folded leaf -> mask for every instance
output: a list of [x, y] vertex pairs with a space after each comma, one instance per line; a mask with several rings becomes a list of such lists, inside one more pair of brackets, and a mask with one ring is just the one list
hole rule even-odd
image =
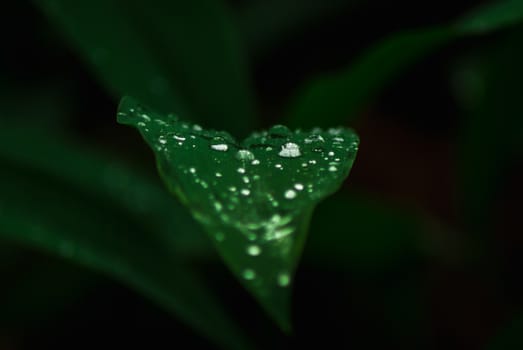
[[289, 291], [293, 273], [302, 249], [311, 213], [318, 202], [338, 189], [349, 173], [357, 152], [359, 139], [352, 130], [340, 128], [323, 131], [319, 129], [308, 132], [299, 131], [292, 132], [284, 126], [275, 126], [268, 131], [254, 133], [240, 144], [226, 132], [204, 130], [199, 126], [183, 122], [173, 115], [160, 115], [129, 98], [123, 98], [118, 115], [119, 122], [136, 127], [155, 153], [159, 170], [166, 184], [190, 209], [194, 216], [208, 232], [228, 266], [247, 288], [284, 329], [289, 329]]

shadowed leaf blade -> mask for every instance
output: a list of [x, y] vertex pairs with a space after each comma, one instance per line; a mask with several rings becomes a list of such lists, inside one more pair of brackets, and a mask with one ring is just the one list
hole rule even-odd
[[[176, 246], [176, 232], [187, 230], [197, 234], [177, 212], [176, 201], [159, 191], [128, 169], [122, 168], [76, 149], [72, 144], [59, 142], [57, 138], [47, 138], [37, 133], [33, 135], [27, 130], [7, 130], [3, 128], [0, 149], [0, 236], [4, 239], [60, 256], [70, 261], [112, 277], [140, 292], [211, 340], [225, 348], [247, 349], [242, 333], [230, 319], [220, 303], [201, 280], [197, 270], [187, 267], [187, 262], [179, 252], [184, 249]], [[153, 214], [136, 203], [140, 199], [151, 205], [153, 211], [163, 204], [171, 214], [165, 215], [161, 210]], [[167, 226], [157, 229], [160, 224]]]

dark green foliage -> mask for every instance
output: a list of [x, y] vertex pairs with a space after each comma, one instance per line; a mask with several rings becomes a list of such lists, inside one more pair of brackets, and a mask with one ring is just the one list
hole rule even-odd
[[[522, 155], [521, 81], [523, 0], [488, 2], [457, 20], [386, 35], [339, 71], [318, 77], [306, 77], [284, 111], [257, 107], [247, 58], [256, 58], [311, 23], [336, 11], [358, 5], [359, 1], [269, 1], [257, 0], [228, 2], [220, 0], [167, 1], [81, 0], [34, 0], [37, 5], [111, 95], [115, 113], [104, 115], [105, 125], [114, 124], [108, 135], [117, 139], [127, 131], [113, 120], [121, 96], [134, 96], [141, 104], [125, 97], [118, 111], [118, 121], [137, 128], [155, 155], [160, 177], [150, 179], [115, 156], [100, 155], [108, 144], [91, 139], [97, 151], [63, 139], [74, 102], [65, 103], [67, 83], [23, 96], [8, 83], [1, 84], [0, 122], [0, 273], [15, 276], [24, 246], [78, 266], [60, 271], [53, 263], [40, 266], [21, 283], [0, 292], [0, 321], [20, 324], [36, 314], [44, 321], [49, 314], [75, 301], [96, 282], [73, 274], [79, 269], [88, 269], [133, 288], [222, 348], [247, 349], [257, 342], [247, 337], [258, 324], [253, 313], [240, 330], [235, 316], [203, 277], [207, 271], [199, 265], [224, 263], [282, 330], [292, 329], [291, 297], [302, 252], [306, 267], [328, 272], [336, 284], [350, 279], [353, 284], [340, 290], [339, 309], [351, 303], [357, 306], [343, 314], [343, 336], [358, 324], [345, 325], [345, 318], [363, 312], [376, 337], [360, 336], [373, 345], [384, 341], [378, 335], [401, 342], [400, 348], [425, 348], [432, 340], [426, 327], [432, 318], [424, 298], [428, 262], [437, 269], [479, 269], [469, 259], [480, 245], [486, 253], [480, 266], [505, 289], [502, 280], [514, 253], [503, 261], [494, 244], [503, 210], [495, 202], [506, 186], [507, 174]], [[452, 195], [459, 198], [458, 216], [443, 223], [406, 199], [400, 204], [370, 193], [360, 173], [358, 189], [341, 190], [355, 159], [360, 139], [350, 127], [365, 106], [376, 101], [378, 94], [420, 60], [453, 43], [472, 42], [481, 36], [486, 39], [458, 71], [456, 101], [464, 107], [457, 141], [460, 184]], [[520, 316], [510, 323], [511, 311], [501, 328], [490, 344], [490, 349], [515, 348], [521, 341]], [[277, 125], [265, 131], [257, 130], [261, 110], [291, 128]], [[395, 158], [391, 166], [398, 167], [403, 154], [391, 154], [386, 144], [381, 159]], [[313, 302], [324, 306], [314, 293], [323, 286], [308, 280]], [[66, 280], [76, 287], [65, 298], [58, 298]], [[34, 287], [40, 294], [25, 305], [19, 299], [28, 298]], [[320, 319], [313, 320], [315, 328], [327, 328]], [[96, 115], [89, 115], [85, 123], [94, 123]], [[8, 118], [20, 127], [8, 126]]]
[[483, 7], [471, 13], [455, 23], [439, 27], [416, 30], [392, 35], [369, 49], [349, 66], [329, 76], [320, 77], [304, 85], [291, 103], [287, 117], [287, 123], [293, 126], [308, 127], [330, 125], [354, 120], [358, 112], [395, 77], [399, 75], [415, 62], [452, 41], [467, 35], [473, 35], [503, 29], [523, 19], [523, 6], [521, 0], [502, 1], [498, 4]]
[[0, 182], [0, 231], [3, 237], [79, 263], [84, 266], [106, 274], [140, 291], [218, 343], [230, 347], [243, 348], [241, 337], [218, 302], [194, 270], [188, 268], [182, 259], [183, 240], [177, 240], [176, 232], [190, 232], [194, 235], [199, 233], [183, 215], [178, 215], [179, 205], [147, 179], [137, 175], [131, 170], [80, 150], [71, 150], [71, 144], [58, 142], [54, 138], [44, 137], [24, 130], [4, 129], [2, 135]]
[[230, 268], [285, 330], [290, 328], [289, 311], [289, 293], [293, 272], [301, 252], [312, 211], [317, 203], [338, 189], [348, 174], [356, 156], [359, 140], [353, 131], [342, 128], [307, 132], [301, 131], [292, 132], [284, 126], [275, 126], [268, 131], [256, 132], [240, 143], [225, 132], [205, 130], [198, 125], [191, 125], [171, 115], [160, 115], [127, 97], [121, 103], [118, 114], [119, 121], [137, 128], [155, 153], [159, 170], [167, 187], [191, 210], [193, 215], [205, 228]]
[[213, 0], [176, 1], [163, 0], [133, 1], [114, 0], [78, 1], [72, 2], [64, 0], [36, 0], [41, 7], [61, 29], [92, 69], [115, 96], [132, 95], [159, 110], [165, 112], [174, 112], [196, 121], [205, 121], [213, 127], [227, 127], [232, 133], [246, 134], [255, 123], [253, 100], [244, 54], [239, 45], [237, 36], [228, 11], [221, 1]]

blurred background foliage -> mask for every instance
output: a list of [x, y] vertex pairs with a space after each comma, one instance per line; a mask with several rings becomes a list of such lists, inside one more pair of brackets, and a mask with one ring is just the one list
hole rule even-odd
[[[147, 343], [190, 344], [190, 348], [306, 348], [314, 346], [366, 349], [520, 349], [523, 342], [522, 224], [519, 218], [523, 193], [523, 63], [523, 1], [486, 2], [468, 1], [448, 3], [410, 1], [315, 0], [81, 1], [5, 1], [1, 17], [0, 97], [0, 349], [81, 348]], [[344, 188], [317, 208], [293, 291], [293, 335], [284, 336], [226, 270], [199, 227], [180, 204], [165, 191], [157, 175], [152, 153], [134, 132], [116, 124], [116, 105], [124, 92], [203, 126], [227, 130], [238, 136], [281, 122], [296, 127], [347, 125], [356, 128], [362, 141], [357, 161]]]

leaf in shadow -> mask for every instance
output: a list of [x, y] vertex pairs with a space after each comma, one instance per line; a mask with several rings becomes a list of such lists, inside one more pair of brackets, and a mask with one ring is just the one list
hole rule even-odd
[[416, 61], [442, 47], [453, 40], [472, 35], [488, 33], [496, 30], [500, 30], [519, 22], [523, 19], [523, 3], [518, 0], [511, 0], [488, 5], [472, 12], [456, 22], [445, 25], [395, 34], [374, 45], [360, 56], [349, 66], [332, 74], [312, 79], [299, 89], [290, 104], [286, 116], [285, 122], [290, 125], [304, 127], [344, 124], [356, 118], [359, 111], [371, 100], [393, 79], [398, 76]]
[[[113, 172], [108, 178], [104, 171], [109, 165], [81, 157], [81, 152], [72, 152], [70, 144], [63, 144], [50, 152], [53, 148], [37, 142], [39, 137], [31, 138], [29, 133], [18, 137], [4, 138], [0, 154], [0, 228], [0, 237], [62, 257], [112, 277], [137, 290], [154, 301], [211, 340], [225, 348], [248, 349], [242, 334], [215, 297], [201, 280], [197, 271], [187, 266], [187, 261], [182, 259], [169, 235], [178, 230], [191, 229], [183, 226], [183, 220], [176, 224], [176, 207], [172, 207], [170, 225], [160, 230], [146, 220], [147, 216], [140, 207], [131, 205], [132, 197], [124, 197], [127, 187], [110, 189], [110, 185], [118, 182]], [[23, 152], [32, 150], [43, 160], [30, 162], [31, 157]], [[64, 172], [56, 173], [61, 167]]]
[[73, 2], [62, 0], [35, 0], [46, 15], [52, 20], [114, 96], [133, 95], [162, 112], [174, 111], [194, 120], [215, 125], [227, 125], [233, 132], [246, 133], [254, 123], [255, 111], [247, 64], [230, 12], [221, 0], [202, 0], [182, 1], [154, 0], [129, 2], [121, 0], [80, 0]]
[[[523, 133], [521, 94], [523, 87], [523, 71], [520, 66], [523, 59], [523, 26], [519, 25], [517, 29], [500, 38], [487, 53], [479, 57], [480, 64], [475, 67], [470, 65], [466, 71], [462, 71], [460, 77], [462, 88], [461, 96], [467, 93], [470, 95], [468, 108], [462, 121], [460, 140], [461, 202], [463, 213], [471, 230], [485, 238], [484, 234], [493, 229], [494, 221], [499, 214], [497, 197], [506, 183], [509, 170], [514, 162], [521, 158], [521, 137]], [[489, 250], [489, 239], [484, 242]], [[496, 161], [486, 161], [487, 158]], [[466, 101], [462, 99], [464, 107]]]
[[[371, 272], [386, 269], [393, 265], [408, 263], [425, 255], [421, 234], [424, 230], [426, 225], [420, 216], [406, 210], [392, 207], [392, 205], [365, 195], [353, 193], [349, 196], [342, 193], [333, 196], [319, 206], [315, 212], [311, 225], [311, 233], [305, 251], [305, 258], [315, 264], [324, 265], [347, 269], [353, 271], [361, 271], [363, 276], [367, 276]], [[333, 217], [342, 217], [348, 225], [337, 225], [332, 223]]]

